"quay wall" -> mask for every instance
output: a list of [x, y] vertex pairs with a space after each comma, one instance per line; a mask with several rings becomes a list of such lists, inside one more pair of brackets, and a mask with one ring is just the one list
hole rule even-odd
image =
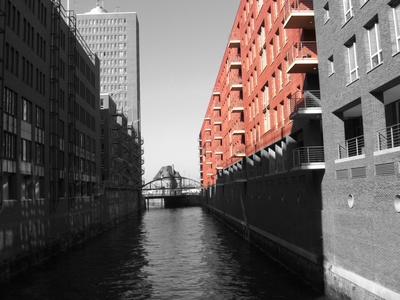
[[12, 200], [5, 200], [0, 210], [0, 281], [4, 281], [52, 256], [84, 242], [121, 222], [138, 215], [145, 207], [140, 191], [130, 190], [106, 190], [103, 194], [96, 196], [79, 197], [72, 200], [59, 199], [55, 206], [44, 199], [16, 201]]
[[[269, 176], [263, 176], [214, 185], [203, 190], [202, 204], [203, 208], [275, 259], [297, 274], [302, 279], [327, 295], [330, 299], [372, 299], [377, 300], [386, 299], [399, 300], [400, 296], [395, 289], [388, 288], [380, 282], [369, 279], [361, 273], [357, 274], [343, 267], [328, 258], [327, 250], [330, 254], [334, 253], [332, 247], [327, 248], [327, 244], [332, 242], [329, 236], [324, 236], [324, 230], [335, 230], [329, 225], [327, 213], [323, 207], [321, 191], [321, 184], [325, 175], [323, 171], [298, 171]], [[369, 261], [359, 261], [353, 263], [367, 265]], [[357, 249], [346, 249], [349, 253]]]
[[260, 176], [241, 181], [237, 181], [214, 185], [203, 191], [203, 207], [271, 256], [302, 277], [306, 281], [318, 289], [323, 290], [324, 286], [322, 262], [323, 258], [321, 222], [321, 204], [320, 189], [323, 172], [315, 169], [315, 171], [299, 171], [287, 172], [271, 176]]

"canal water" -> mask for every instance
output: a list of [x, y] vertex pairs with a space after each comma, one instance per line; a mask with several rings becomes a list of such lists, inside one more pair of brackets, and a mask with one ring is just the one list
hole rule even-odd
[[29, 272], [0, 287], [0, 300], [10, 299], [142, 299], [219, 299], [223, 300], [238, 299], [326, 299], [286, 269], [200, 208], [164, 209], [158, 206], [151, 206], [149, 211], [137, 218], [121, 224], [79, 247], [75, 248], [47, 261]]

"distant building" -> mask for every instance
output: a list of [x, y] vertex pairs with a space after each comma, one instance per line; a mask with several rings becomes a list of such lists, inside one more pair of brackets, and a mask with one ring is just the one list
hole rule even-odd
[[140, 75], [139, 44], [139, 25], [136, 12], [119, 12], [109, 13], [98, 3], [90, 12], [77, 15], [79, 31], [92, 51], [97, 54], [100, 60], [100, 87], [101, 93], [108, 93], [115, 102], [117, 111], [126, 115], [129, 132], [136, 140], [131, 150], [133, 155], [139, 158], [139, 168], [135, 167], [135, 174], [139, 182], [136, 186], [142, 186], [142, 175], [144, 174], [143, 163], [143, 151], [142, 147], [143, 141], [141, 134]]
[[136, 175], [141, 171], [141, 156], [130, 150], [140, 148], [140, 146], [137, 141], [131, 133], [132, 129], [128, 124], [127, 119], [122, 110], [118, 110], [110, 94], [100, 94], [101, 114], [101, 156], [102, 166], [101, 171], [103, 183], [105, 188], [126, 188], [141, 186], [140, 178]]
[[122, 109], [127, 116], [129, 125], [133, 125], [137, 134], [140, 134], [140, 92], [139, 25], [136, 12], [115, 12], [111, 13], [106, 10], [99, 4], [89, 12], [84, 14], [77, 14], [79, 31], [92, 51], [97, 54], [101, 62], [100, 71], [100, 85], [101, 93], [110, 93], [116, 103], [118, 111]]

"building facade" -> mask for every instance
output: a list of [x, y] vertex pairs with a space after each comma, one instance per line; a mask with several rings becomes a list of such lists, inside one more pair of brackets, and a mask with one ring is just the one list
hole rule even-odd
[[138, 211], [140, 207], [140, 192], [126, 197], [124, 205], [111, 199], [103, 192], [101, 179], [100, 138], [100, 61], [85, 43], [77, 30], [75, 13], [63, 9], [60, 0], [21, 1], [1, 0], [0, 5], [0, 90], [0, 134], [2, 149], [0, 157], [0, 174], [2, 185], [0, 196], [0, 280], [11, 276], [51, 255], [80, 242]]
[[400, 237], [398, 233], [400, 222], [399, 170], [400, 76], [400, 8], [399, 1], [370, 1], [348, 0], [346, 1], [314, 1], [319, 60], [326, 169], [322, 185], [323, 207], [322, 216], [324, 260], [330, 271], [326, 278], [330, 294], [345, 294], [352, 298], [361, 294], [367, 299], [400, 299], [400, 274], [397, 269], [400, 253]]
[[324, 172], [324, 162], [318, 68], [318, 57], [315, 36], [313, 1], [243, 0], [240, 4], [220, 67], [199, 136], [200, 173], [203, 185], [205, 206], [277, 258], [318, 286], [323, 286], [323, 278], [317, 275], [322, 254], [321, 225], [321, 182]]
[[101, 154], [102, 166], [101, 171], [103, 184], [106, 189], [128, 189], [132, 187], [136, 187], [141, 185], [140, 177], [136, 175], [141, 169], [141, 157], [135, 154], [131, 149], [140, 147], [136, 139], [131, 133], [132, 128], [128, 126], [128, 121], [122, 110], [118, 109], [110, 94], [100, 94], [101, 116]]
[[97, 54], [100, 60], [100, 89], [101, 93], [107, 93], [111, 95], [116, 104], [116, 109], [127, 117], [129, 132], [136, 140], [131, 150], [133, 155], [139, 158], [138, 165], [134, 167], [136, 176], [138, 180], [135, 186], [138, 187], [142, 185], [142, 175], [144, 174], [143, 163], [143, 140], [141, 136], [140, 115], [141, 108], [140, 103], [140, 82], [139, 39], [139, 25], [136, 12], [117, 12], [109, 13], [98, 2], [96, 7], [86, 14], [77, 14], [79, 31], [92, 51]]
[[396, 230], [399, 226], [400, 198], [398, 187], [399, 178], [400, 68], [400, 0], [340, 0], [310, 1], [304, 0], [243, 0], [240, 4], [199, 136], [200, 170], [203, 188], [203, 203], [208, 209], [279, 260], [321, 289], [333, 299], [400, 299], [398, 263], [400, 240]]
[[136, 12], [116, 12], [110, 13], [98, 4], [94, 9], [87, 13], [77, 15], [78, 21], [78, 28], [91, 50], [96, 53], [101, 62], [100, 71], [100, 87], [101, 93], [111, 93], [118, 109], [121, 109], [127, 115], [129, 124], [133, 125], [138, 134], [140, 127], [140, 87], [139, 34], [139, 25]]

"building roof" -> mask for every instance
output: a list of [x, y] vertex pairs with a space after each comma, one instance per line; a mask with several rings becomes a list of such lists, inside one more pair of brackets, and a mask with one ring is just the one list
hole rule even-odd
[[87, 14], [97, 14], [108, 13], [108, 11], [103, 8], [103, 7], [98, 4], [97, 4], [95, 8], [93, 8], [90, 12], [84, 13]]

